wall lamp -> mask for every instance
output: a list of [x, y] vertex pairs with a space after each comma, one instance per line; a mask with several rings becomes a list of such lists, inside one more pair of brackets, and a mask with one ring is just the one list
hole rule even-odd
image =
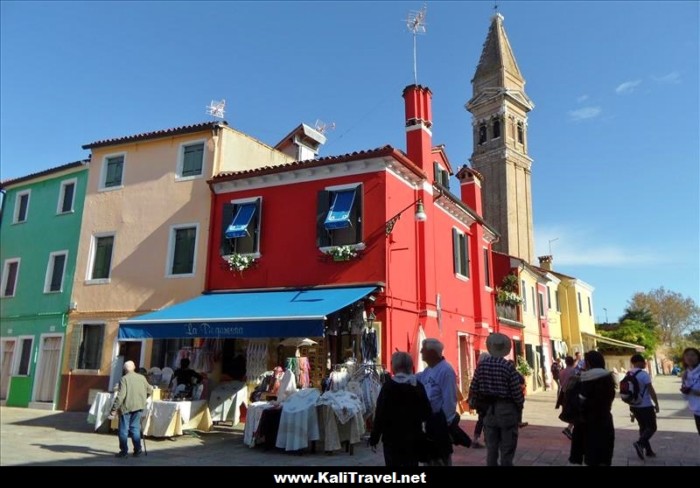
[[391, 234], [396, 223], [400, 218], [403, 213], [414, 205], [416, 205], [415, 220], [419, 222], [423, 222], [427, 220], [427, 216], [424, 210], [424, 204], [420, 198], [410, 204], [399, 212], [393, 217], [386, 222], [385, 227], [385, 232], [387, 237]]

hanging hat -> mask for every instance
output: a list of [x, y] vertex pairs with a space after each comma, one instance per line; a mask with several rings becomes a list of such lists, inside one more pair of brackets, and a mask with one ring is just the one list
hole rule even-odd
[[487, 349], [489, 353], [493, 356], [498, 358], [502, 358], [508, 355], [511, 349], [511, 341], [506, 335], [498, 333], [493, 333], [488, 336], [486, 342]]

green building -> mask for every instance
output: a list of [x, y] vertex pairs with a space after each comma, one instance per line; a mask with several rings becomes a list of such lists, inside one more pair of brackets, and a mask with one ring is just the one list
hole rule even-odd
[[3, 193], [0, 227], [0, 264], [1, 268], [0, 307], [0, 401], [7, 406], [58, 409], [61, 367], [65, 340], [65, 328], [68, 320], [85, 194], [88, 161], [77, 161], [34, 174], [0, 183], [0, 189]]

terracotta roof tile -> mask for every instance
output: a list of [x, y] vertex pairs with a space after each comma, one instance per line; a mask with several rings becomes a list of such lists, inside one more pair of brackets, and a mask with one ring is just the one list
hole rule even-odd
[[228, 126], [227, 121], [211, 121], [201, 123], [173, 128], [155, 131], [116, 138], [101, 140], [87, 144], [82, 146], [83, 149], [87, 149], [135, 142], [144, 140], [153, 139], [209, 130], [219, 126]]
[[8, 186], [13, 186], [17, 184], [37, 178], [60, 172], [66, 170], [79, 167], [88, 163], [91, 160], [87, 159], [85, 160], [81, 160], [69, 163], [51, 168], [27, 175], [7, 180], [0, 182], [0, 188], [4, 189]]

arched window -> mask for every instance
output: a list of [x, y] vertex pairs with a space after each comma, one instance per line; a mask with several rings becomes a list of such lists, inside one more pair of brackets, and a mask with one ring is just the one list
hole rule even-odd
[[500, 121], [497, 117], [493, 122], [493, 138], [499, 138], [501, 134], [501, 128]]
[[480, 145], [485, 143], [487, 139], [487, 135], [486, 126], [483, 122], [479, 128], [479, 143]]
[[517, 137], [518, 143], [520, 143], [522, 144], [524, 140], [523, 124], [522, 122], [518, 122], [517, 127]]

